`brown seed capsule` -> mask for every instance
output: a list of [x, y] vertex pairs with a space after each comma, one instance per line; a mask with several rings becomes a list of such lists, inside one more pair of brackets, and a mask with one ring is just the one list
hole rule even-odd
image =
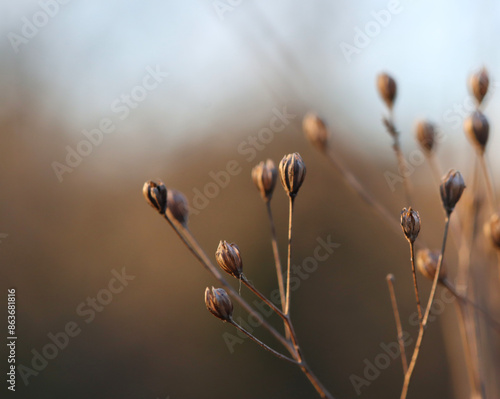
[[277, 170], [272, 160], [270, 158], [265, 162], [261, 162], [253, 168], [251, 174], [252, 178], [260, 193], [262, 197], [266, 202], [271, 200], [272, 196], [275, 186], [277, 178]]
[[386, 104], [389, 109], [392, 109], [397, 93], [397, 86], [395, 81], [392, 77], [385, 73], [380, 73], [377, 78], [377, 87], [380, 95]]
[[435, 144], [436, 133], [435, 126], [433, 123], [426, 121], [419, 121], [416, 126], [416, 136], [419, 143], [423, 149], [429, 153], [432, 151]]
[[489, 124], [487, 118], [480, 111], [474, 111], [464, 122], [464, 130], [472, 143], [477, 146], [481, 153], [485, 151], [485, 148], [488, 140], [489, 134]]
[[180, 191], [173, 189], [168, 189], [167, 196], [167, 216], [176, 220], [184, 226], [186, 226], [188, 221], [189, 211], [189, 206], [186, 197]]
[[491, 216], [491, 217], [489, 221], [486, 226], [486, 231], [491, 239], [494, 246], [498, 249], [500, 249], [500, 214], [496, 213]]
[[220, 241], [217, 250], [215, 254], [217, 262], [222, 269], [229, 274], [239, 279], [242, 275], [243, 265], [241, 256], [240, 251], [237, 245], [232, 243], [228, 243], [225, 241]]
[[312, 113], [308, 113], [303, 120], [303, 130], [307, 139], [320, 150], [323, 151], [327, 148], [328, 142], [328, 131], [326, 126], [322, 119], [319, 118], [316, 114]]
[[487, 70], [483, 67], [481, 70], [473, 74], [470, 79], [470, 87], [473, 94], [478, 104], [481, 104], [484, 98], [487, 93], [489, 85], [489, 78]]
[[165, 186], [161, 181], [158, 183], [151, 181], [147, 181], [143, 187], [143, 194], [147, 202], [161, 214], [165, 214], [167, 207], [167, 190]]
[[[421, 274], [429, 280], [433, 281], [435, 276], [439, 260], [440, 255], [440, 251], [431, 251], [427, 249], [417, 251], [416, 262], [417, 268]], [[439, 277], [439, 281], [444, 281], [447, 275], [447, 274], [445, 269], [442, 264]]]
[[403, 232], [408, 241], [412, 243], [415, 241], [419, 233], [421, 225], [419, 213], [415, 211], [411, 207], [408, 209], [404, 208], [401, 212], [401, 224]]
[[306, 173], [306, 167], [299, 153], [295, 153], [284, 156], [279, 165], [280, 179], [283, 186], [285, 190], [291, 198], [294, 198], [297, 194], [304, 180]]
[[440, 187], [440, 192], [443, 205], [448, 215], [453, 211], [463, 192], [466, 187], [462, 175], [457, 171], [451, 169], [443, 178]]
[[221, 288], [216, 289], [212, 286], [211, 290], [207, 287], [205, 291], [205, 303], [208, 310], [216, 317], [224, 321], [231, 321], [233, 312], [233, 305], [231, 300], [229, 296], [225, 290]]

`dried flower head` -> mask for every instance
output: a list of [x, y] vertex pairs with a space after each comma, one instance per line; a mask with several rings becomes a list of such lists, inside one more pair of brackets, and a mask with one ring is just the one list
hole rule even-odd
[[479, 111], [474, 111], [464, 122], [464, 130], [471, 141], [480, 151], [482, 154], [484, 151], [488, 140], [489, 134], [489, 124], [487, 119], [484, 114]]
[[415, 211], [410, 207], [409, 209], [404, 208], [401, 212], [401, 224], [403, 232], [408, 241], [412, 243], [415, 241], [420, 231], [421, 224], [420, 219], [419, 212]]
[[473, 94], [478, 104], [481, 104], [484, 98], [487, 93], [489, 85], [489, 76], [487, 70], [483, 67], [481, 70], [473, 74], [470, 79], [470, 87]]
[[389, 109], [392, 109], [397, 93], [397, 86], [395, 80], [389, 75], [385, 73], [380, 73], [377, 78], [377, 87], [380, 95], [386, 104]]
[[435, 143], [436, 133], [436, 129], [434, 124], [428, 121], [419, 121], [416, 126], [416, 136], [419, 143], [423, 149], [429, 153], [433, 150]]
[[252, 178], [260, 193], [262, 197], [266, 202], [271, 200], [272, 196], [275, 186], [277, 178], [277, 170], [272, 160], [269, 159], [265, 162], [261, 162], [253, 168], [251, 174]]
[[147, 181], [143, 187], [143, 194], [147, 202], [161, 214], [165, 214], [167, 207], [167, 190], [163, 182], [158, 183], [151, 181]]
[[323, 120], [319, 118], [316, 114], [312, 113], [307, 113], [303, 119], [303, 130], [307, 139], [320, 150], [322, 151], [326, 150], [328, 143], [328, 130]]
[[217, 289], [213, 287], [210, 289], [207, 287], [205, 291], [205, 303], [208, 310], [216, 317], [224, 321], [231, 321], [233, 312], [233, 305], [231, 300], [229, 296], [225, 290], [221, 288]]
[[494, 246], [498, 249], [500, 249], [500, 214], [498, 213], [494, 213], [489, 220], [486, 225], [485, 228], [487, 234], [490, 238]]
[[188, 221], [189, 211], [189, 206], [186, 198], [183, 193], [177, 190], [173, 189], [168, 189], [167, 196], [167, 214], [172, 220], [172, 218], [176, 220], [184, 226], [186, 226]]
[[299, 153], [287, 154], [289, 155], [284, 156], [279, 165], [279, 169], [281, 182], [285, 190], [291, 198], [294, 198], [297, 194], [304, 180], [306, 173], [306, 167]]
[[223, 270], [234, 277], [239, 278], [242, 276], [243, 265], [241, 256], [240, 251], [237, 245], [232, 243], [228, 243], [225, 241], [220, 241], [217, 249], [215, 254], [217, 262]]
[[[440, 251], [431, 251], [428, 249], [424, 249], [417, 252], [416, 260], [417, 268], [421, 274], [429, 280], [433, 281], [435, 276], [439, 260], [440, 255]], [[447, 274], [445, 269], [442, 264], [439, 276], [439, 281], [444, 281]]]
[[448, 215], [453, 211], [463, 192], [466, 186], [465, 185], [464, 180], [460, 172], [451, 169], [443, 178], [440, 187], [440, 192], [443, 205]]

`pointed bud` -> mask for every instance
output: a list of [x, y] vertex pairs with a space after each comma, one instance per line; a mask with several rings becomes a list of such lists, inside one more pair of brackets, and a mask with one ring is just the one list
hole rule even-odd
[[243, 266], [240, 251], [237, 245], [232, 243], [228, 243], [225, 241], [220, 241], [217, 250], [215, 254], [216, 259], [219, 265], [224, 271], [233, 276], [239, 279], [242, 275]]
[[180, 191], [173, 189], [168, 189], [167, 196], [167, 216], [171, 219], [175, 219], [185, 227], [187, 225], [189, 213], [189, 206], [186, 198]]
[[473, 144], [477, 146], [481, 153], [485, 151], [485, 148], [488, 140], [489, 134], [489, 124], [487, 118], [480, 111], [474, 111], [464, 122], [464, 129], [469, 139]]
[[167, 206], [167, 190], [165, 186], [161, 181], [158, 183], [151, 181], [147, 181], [143, 187], [143, 194], [147, 202], [161, 214], [165, 214]]
[[272, 196], [275, 186], [277, 178], [277, 170], [272, 160], [268, 159], [265, 163], [261, 162], [253, 168], [251, 174], [252, 178], [260, 193], [262, 197], [266, 202], [271, 200]]
[[500, 214], [496, 213], [491, 216], [490, 221], [486, 223], [485, 229], [487, 234], [490, 238], [494, 246], [498, 249], [500, 249]]
[[443, 178], [440, 187], [440, 192], [443, 205], [448, 215], [453, 211], [463, 192], [466, 187], [462, 175], [457, 171], [451, 169]]
[[377, 78], [377, 87], [380, 95], [386, 104], [389, 109], [392, 109], [397, 93], [397, 86], [395, 81], [392, 77], [385, 73], [380, 73]]
[[320, 150], [323, 151], [327, 148], [328, 142], [328, 131], [326, 126], [323, 120], [319, 118], [316, 114], [312, 113], [308, 113], [303, 120], [303, 130], [307, 139], [315, 146]]
[[233, 312], [233, 305], [231, 300], [229, 296], [225, 290], [221, 288], [217, 289], [216, 290], [213, 286], [211, 290], [207, 287], [205, 291], [205, 303], [208, 310], [216, 317], [224, 321], [231, 321]]
[[484, 98], [487, 93], [489, 85], [489, 78], [487, 70], [483, 67], [481, 70], [473, 74], [470, 79], [470, 87], [473, 94], [478, 104], [481, 104]]
[[[421, 274], [429, 280], [433, 281], [436, 274], [438, 264], [440, 255], [440, 251], [431, 251], [427, 249], [417, 251], [416, 262], [417, 268]], [[445, 269], [442, 264], [438, 281], [444, 281], [447, 274]]]
[[421, 226], [419, 212], [415, 211], [411, 207], [408, 209], [404, 208], [401, 213], [401, 224], [403, 232], [408, 241], [412, 243], [415, 241], [419, 233]]
[[284, 156], [279, 165], [280, 180], [285, 190], [288, 194], [292, 198], [296, 196], [304, 180], [306, 173], [306, 168], [304, 163], [299, 153], [295, 153]]
[[433, 123], [426, 121], [418, 121], [416, 128], [416, 136], [419, 143], [422, 148], [428, 153], [432, 152], [435, 143], [436, 133], [435, 125]]

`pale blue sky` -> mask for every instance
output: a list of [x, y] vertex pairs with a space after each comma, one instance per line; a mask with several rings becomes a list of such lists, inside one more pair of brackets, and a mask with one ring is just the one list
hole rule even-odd
[[[266, 118], [274, 105], [283, 102], [316, 110], [342, 132], [356, 132], [356, 137], [346, 137], [344, 143], [353, 145], [370, 138], [375, 149], [387, 145], [386, 137], [381, 134], [380, 117], [384, 110], [375, 90], [375, 77], [381, 69], [392, 73], [400, 84], [395, 118], [403, 131], [411, 130], [415, 117], [430, 117], [446, 130], [461, 132], [461, 128], [444, 116], [457, 103], [463, 103], [468, 95], [465, 80], [470, 73], [483, 65], [487, 66], [493, 77], [500, 76], [500, 62], [497, 45], [500, 34], [500, 4], [492, 1], [400, 1], [398, 14], [391, 14], [391, 21], [348, 63], [340, 47], [341, 42], [353, 44], [356, 28], [363, 30], [367, 24], [376, 20], [373, 13], [387, 8], [391, 1], [277, 1], [221, 0], [161, 1], [73, 0], [60, 8], [28, 43], [19, 46], [19, 52], [15, 53], [9, 43], [8, 32], [21, 33], [24, 17], [31, 21], [41, 9], [40, 1], [5, 1], [1, 2], [3, 55], [0, 63], [10, 76], [20, 70], [31, 76], [44, 100], [47, 114], [55, 114], [68, 125], [68, 134], [79, 135], [82, 129], [111, 114], [110, 104], [124, 93], [128, 93], [141, 82], [147, 66], [161, 65], [170, 75], [131, 115], [123, 129], [133, 131], [148, 119], [160, 120], [156, 126], [177, 143], [186, 133], [203, 135], [215, 125], [231, 118], [244, 120]], [[498, 125], [497, 112], [500, 96], [493, 96], [486, 111], [493, 127]], [[222, 4], [238, 4], [219, 18], [216, 8]], [[12, 80], [2, 82], [13, 90]], [[413, 139], [409, 136], [403, 138], [403, 143]]]

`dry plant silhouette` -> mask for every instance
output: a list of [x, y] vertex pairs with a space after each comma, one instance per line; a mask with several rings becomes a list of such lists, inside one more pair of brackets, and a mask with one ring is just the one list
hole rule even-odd
[[[428, 162], [440, 196], [443, 215], [442, 239], [438, 251], [422, 240], [421, 233], [427, 223], [425, 214], [421, 215], [416, 209], [413, 189], [400, 142], [400, 133], [396, 127], [393, 110], [397, 95], [397, 82], [385, 72], [377, 77], [377, 89], [389, 112], [383, 123], [391, 137], [406, 201], [399, 216], [392, 213], [368, 190], [345, 164], [330, 143], [330, 133], [326, 123], [314, 113], [305, 114], [302, 125], [305, 136], [330, 162], [351, 189], [399, 235], [403, 234], [409, 245], [410, 260], [407, 273], [412, 277], [417, 314], [418, 334], [410, 355], [399, 310], [394, 275], [390, 274], [386, 277], [396, 329], [396, 334], [403, 373], [400, 398], [405, 399], [411, 387], [412, 376], [418, 364], [419, 355], [425, 349], [424, 338], [433, 315], [437, 289], [447, 290], [455, 300], [458, 324], [454, 330], [446, 333], [460, 335], [469, 382], [471, 398], [497, 397], [488, 378], [487, 368], [495, 369], [498, 365], [482, 356], [488, 347], [487, 341], [491, 333], [500, 334], [500, 324], [494, 314], [498, 306], [495, 295], [500, 283], [500, 216], [492, 178], [486, 155], [489, 132], [488, 120], [482, 112], [489, 85], [488, 72], [484, 68], [471, 77], [470, 89], [476, 101], [476, 110], [465, 120], [464, 129], [476, 153], [476, 160], [472, 173], [466, 178], [458, 171], [451, 169], [443, 176], [436, 155], [437, 127], [429, 121], [420, 121], [416, 128], [416, 138]], [[244, 273], [242, 252], [236, 244], [221, 240], [215, 252], [215, 259], [220, 268], [239, 282], [240, 289], [233, 288], [209, 257], [188, 227], [189, 205], [184, 195], [175, 189], [167, 188], [163, 182], [146, 181], [143, 188], [143, 194], [147, 202], [168, 222], [180, 239], [202, 265], [223, 288], [206, 287], [205, 304], [211, 314], [240, 331], [264, 349], [281, 359], [298, 366], [308, 379], [321, 398], [334, 398], [306, 362], [293, 324], [290, 305], [293, 250], [293, 219], [296, 199], [306, 176], [306, 166], [299, 153], [292, 153], [283, 157], [277, 169], [271, 158], [253, 167], [251, 175], [265, 205], [268, 218], [279, 295], [271, 298], [263, 294]], [[288, 228], [286, 266], [283, 270], [271, 204], [278, 175], [288, 199]], [[287, 352], [287, 354], [262, 341], [233, 318], [235, 301], [266, 329]], [[279, 331], [251, 305], [241, 292], [241, 284], [273, 311], [283, 321], [283, 332]], [[419, 286], [417, 271], [432, 283], [428, 297], [423, 296]], [[356, 390], [369, 382], [358, 377], [351, 380]], [[457, 261], [444, 263], [451, 250], [455, 250]], [[452, 268], [457, 277], [454, 284], [448, 276]], [[300, 212], [307, 212], [306, 204], [301, 204]], [[449, 248], [449, 234], [455, 247]]]

